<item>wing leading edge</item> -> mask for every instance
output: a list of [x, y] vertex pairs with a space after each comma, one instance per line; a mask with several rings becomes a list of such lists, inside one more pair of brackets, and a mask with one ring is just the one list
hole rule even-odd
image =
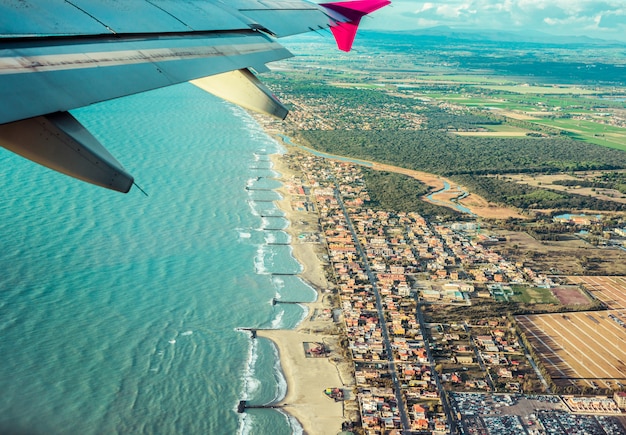
[[9, 18], [0, 23], [0, 96], [3, 102], [0, 106], [0, 145], [45, 166], [87, 182], [126, 193], [132, 186], [133, 179], [96, 139], [67, 112], [72, 109], [102, 101], [188, 81], [207, 91], [248, 108], [284, 118], [288, 111], [250, 71], [265, 72], [267, 63], [291, 57], [291, 53], [272, 39], [279, 37], [330, 27], [340, 49], [350, 51], [360, 20], [363, 16], [389, 4], [389, 0], [359, 0], [317, 4], [301, 0], [232, 0], [227, 3], [220, 0], [131, 0], [116, 4], [94, 0], [9, 0], [0, 3], [0, 16]]

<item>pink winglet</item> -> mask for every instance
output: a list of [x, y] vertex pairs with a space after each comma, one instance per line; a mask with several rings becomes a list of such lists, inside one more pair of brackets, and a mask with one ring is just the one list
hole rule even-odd
[[390, 4], [391, 0], [356, 0], [349, 1], [326, 3], [320, 5], [327, 9], [338, 13], [349, 20], [345, 22], [331, 20], [331, 30], [336, 40], [339, 49], [348, 52], [351, 48], [354, 41], [360, 20], [364, 16], [381, 8]]

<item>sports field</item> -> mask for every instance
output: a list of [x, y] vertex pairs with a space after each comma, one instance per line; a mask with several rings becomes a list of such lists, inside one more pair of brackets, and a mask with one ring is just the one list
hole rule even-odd
[[626, 309], [626, 277], [622, 276], [569, 276], [568, 279], [572, 284], [580, 284], [591, 294], [597, 299], [605, 303], [609, 309]]
[[557, 386], [564, 387], [572, 386], [594, 388], [616, 388], [618, 383], [626, 385], [626, 314], [626, 310], [609, 310], [603, 311], [516, 316], [516, 319]]

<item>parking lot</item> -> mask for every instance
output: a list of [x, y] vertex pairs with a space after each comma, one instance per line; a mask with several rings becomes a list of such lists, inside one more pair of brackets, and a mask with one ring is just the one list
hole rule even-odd
[[455, 412], [462, 416], [461, 427], [464, 434], [479, 435], [504, 435], [513, 434], [542, 435], [546, 434], [560, 435], [564, 434], [589, 435], [626, 435], [626, 430], [620, 421], [623, 417], [585, 415], [576, 415], [569, 412], [563, 401], [559, 396], [549, 395], [520, 395], [498, 394], [468, 393], [450, 393], [451, 403]]

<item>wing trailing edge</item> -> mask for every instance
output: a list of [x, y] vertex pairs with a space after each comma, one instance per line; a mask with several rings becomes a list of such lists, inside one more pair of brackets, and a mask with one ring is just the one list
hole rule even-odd
[[60, 112], [0, 125], [0, 145], [24, 157], [49, 168], [81, 180], [103, 187], [125, 193], [129, 191], [133, 184], [133, 178], [111, 154], [68, 112]]
[[331, 20], [331, 30], [336, 41], [339, 49], [347, 52], [351, 50], [361, 18], [381, 8], [390, 4], [391, 0], [356, 0], [352, 1], [334, 2], [320, 4], [323, 8], [337, 13], [345, 17], [349, 21]]
[[278, 99], [248, 68], [242, 69], [214, 75], [191, 81], [192, 84], [214, 95], [245, 108], [276, 117], [282, 120], [286, 118], [288, 110]]

